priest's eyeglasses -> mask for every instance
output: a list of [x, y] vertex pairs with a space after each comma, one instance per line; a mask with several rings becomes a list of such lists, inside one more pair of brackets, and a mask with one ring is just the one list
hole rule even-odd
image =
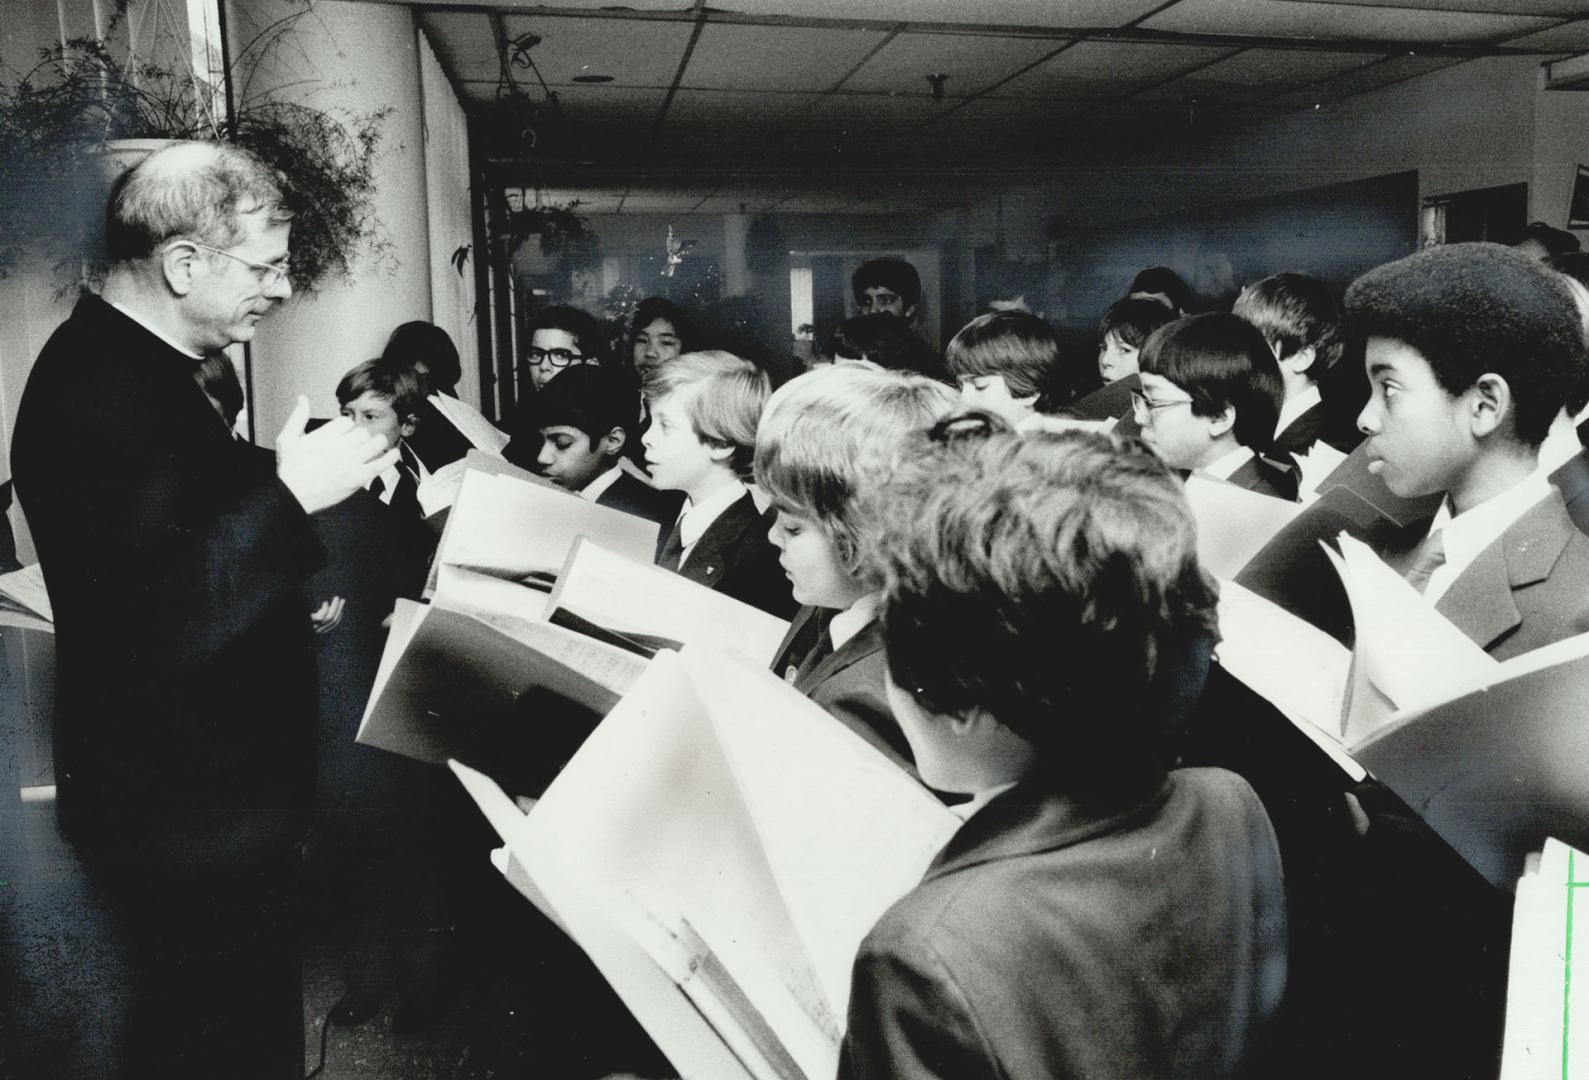
[[290, 275], [290, 262], [285, 259], [278, 263], [269, 264], [255, 262], [219, 248], [192, 240], [178, 240], [167, 245], [165, 250], [180, 246], [187, 246], [224, 256], [242, 263], [251, 268], [262, 287], [268, 291]]

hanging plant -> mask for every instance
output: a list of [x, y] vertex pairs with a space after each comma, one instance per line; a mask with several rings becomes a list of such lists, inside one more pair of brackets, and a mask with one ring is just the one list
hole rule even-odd
[[536, 206], [523, 206], [515, 210], [510, 205], [498, 237], [507, 258], [511, 259], [521, 246], [533, 237], [538, 237], [538, 251], [549, 259], [576, 259], [594, 257], [599, 251], [599, 238], [585, 217], [579, 212], [580, 200], [574, 200], [565, 204], [552, 203]]
[[[89, 280], [103, 270], [102, 225], [104, 201], [115, 174], [113, 149], [121, 139], [220, 140], [249, 149], [280, 173], [285, 197], [295, 214], [292, 255], [294, 288], [309, 291], [333, 277], [348, 278], [361, 252], [383, 258], [391, 246], [374, 209], [374, 172], [381, 122], [390, 111], [336, 114], [293, 102], [266, 99], [243, 104], [230, 119], [225, 115], [223, 86], [184, 67], [161, 66], [130, 54], [120, 58], [101, 38], [77, 38], [42, 49], [40, 62], [15, 82], [0, 88], [0, 268], [0, 275], [15, 267], [26, 250], [37, 250]], [[240, 49], [253, 69], [279, 44], [292, 16], [270, 28], [262, 46]]]

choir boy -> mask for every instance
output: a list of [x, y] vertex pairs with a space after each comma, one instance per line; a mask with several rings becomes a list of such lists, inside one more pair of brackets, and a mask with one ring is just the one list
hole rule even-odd
[[1286, 920], [1279, 857], [1269, 819], [1247, 782], [1221, 769], [1170, 769], [1167, 737], [1203, 680], [1216, 631], [1215, 588], [1196, 563], [1195, 524], [1173, 473], [1134, 443], [1102, 435], [995, 435], [957, 440], [906, 462], [884, 489], [879, 512], [888, 697], [927, 785], [974, 796], [957, 811], [966, 819], [914, 889], [884, 914], [857, 951], [840, 1070], [843, 1078], [1210, 1078], [1253, 1075], [1284, 987]]
[[1366, 339], [1365, 360], [1372, 396], [1358, 418], [1373, 471], [1401, 498], [1442, 493], [1444, 499], [1432, 520], [1416, 521], [1383, 544], [1382, 555], [1466, 634], [1500, 660], [1589, 630], [1589, 539], [1577, 530], [1540, 460], [1540, 445], [1565, 404], [1580, 392], [1585, 344], [1577, 304], [1561, 276], [1514, 250], [1490, 244], [1457, 244], [1427, 250], [1372, 270], [1353, 283], [1346, 296], [1348, 321]]
[[1282, 382], [1275, 358], [1258, 330], [1241, 318], [1224, 312], [1187, 316], [1165, 325], [1149, 338], [1140, 355], [1141, 390], [1134, 393], [1135, 417], [1147, 442], [1172, 469], [1200, 471], [1250, 490], [1286, 499], [1296, 498], [1296, 478], [1262, 459], [1270, 452], [1282, 397]]
[[1137, 374], [1139, 367], [1138, 356], [1148, 337], [1161, 326], [1173, 320], [1175, 316], [1164, 304], [1152, 299], [1128, 297], [1110, 306], [1100, 322], [1098, 364], [1100, 378], [1106, 384]]
[[852, 275], [852, 291], [858, 315], [885, 313], [902, 319], [914, 324], [920, 312], [921, 286], [919, 274], [911, 264], [899, 258], [879, 258], [862, 263]]
[[959, 384], [963, 403], [992, 411], [1017, 427], [1037, 414], [1053, 413], [1076, 397], [1083, 380], [1064, 365], [1058, 340], [1047, 323], [1036, 316], [1022, 311], [999, 311], [978, 316], [960, 330], [949, 343], [945, 355], [947, 365]]
[[418, 483], [428, 474], [405, 440], [417, 431], [419, 407], [424, 398], [424, 384], [410, 366], [375, 358], [358, 364], [343, 376], [335, 390], [341, 414], [354, 422], [355, 426], [383, 439], [387, 448], [399, 450], [399, 458], [369, 484], [369, 489], [386, 505], [406, 517], [422, 517], [417, 494]]
[[658, 547], [658, 565], [785, 619], [796, 611], [788, 580], [778, 563], [778, 553], [767, 538], [769, 523], [757, 509], [745, 482], [751, 472], [758, 423], [771, 390], [767, 375], [750, 362], [727, 352], [713, 350], [684, 354], [647, 372], [645, 391], [652, 421], [642, 440], [647, 466], [659, 490], [684, 492], [684, 509]]
[[[1269, 276], [1245, 287], [1234, 304], [1232, 311], [1258, 328], [1273, 351], [1282, 375], [1284, 398], [1275, 434], [1273, 459], [1284, 463], [1289, 455], [1304, 454], [1321, 438], [1334, 438], [1326, 429], [1327, 409], [1321, 381], [1333, 370], [1345, 348], [1338, 306], [1327, 284], [1306, 274], [1287, 272]], [[1349, 452], [1355, 440], [1337, 448]]]
[[770, 536], [801, 608], [773, 666], [800, 690], [902, 766], [910, 769], [909, 749], [886, 700], [882, 636], [876, 620], [879, 584], [867, 551], [866, 494], [897, 462], [913, 433], [926, 428], [953, 407], [956, 397], [947, 386], [923, 377], [886, 371], [866, 362], [843, 362], [796, 378], [773, 394], [758, 429], [754, 478], [777, 514]]
[[677, 518], [681, 500], [677, 493], [659, 491], [620, 466], [639, 419], [639, 403], [628, 380], [608, 368], [584, 365], [571, 368], [546, 386], [531, 404], [543, 442], [537, 461], [540, 473], [555, 483], [596, 503], [652, 520], [666, 528]]

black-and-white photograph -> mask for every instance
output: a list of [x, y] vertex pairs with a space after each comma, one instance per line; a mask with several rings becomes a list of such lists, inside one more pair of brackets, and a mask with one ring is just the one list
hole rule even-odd
[[1589, 1080], [1589, 869], [1589, 0], [0, 0], [0, 1080]]

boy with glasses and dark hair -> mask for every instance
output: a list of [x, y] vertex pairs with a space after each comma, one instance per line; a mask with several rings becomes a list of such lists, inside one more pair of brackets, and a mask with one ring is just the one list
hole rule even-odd
[[607, 361], [605, 336], [595, 318], [576, 308], [559, 305], [543, 309], [532, 318], [526, 330], [526, 344], [522, 359], [534, 388], [540, 390], [563, 369], [576, 364], [603, 364]]
[[1263, 460], [1272, 447], [1283, 391], [1278, 364], [1259, 330], [1243, 319], [1226, 313], [1208, 313], [1180, 318], [1152, 333], [1140, 355], [1141, 390], [1133, 392], [1133, 409], [1145, 441], [1170, 467], [1184, 471], [1196, 470], [1250, 490], [1290, 500], [1297, 498], [1295, 477]]
[[[537, 470], [543, 441], [534, 412], [532, 393], [540, 391], [559, 374], [570, 367], [585, 364], [608, 365], [605, 335], [596, 319], [585, 312], [565, 305], [554, 305], [537, 312], [527, 326], [519, 369], [520, 405], [509, 428], [511, 438], [502, 450], [502, 456], [511, 463], [529, 471]], [[534, 389], [529, 393], [522, 389], [526, 378]]]

